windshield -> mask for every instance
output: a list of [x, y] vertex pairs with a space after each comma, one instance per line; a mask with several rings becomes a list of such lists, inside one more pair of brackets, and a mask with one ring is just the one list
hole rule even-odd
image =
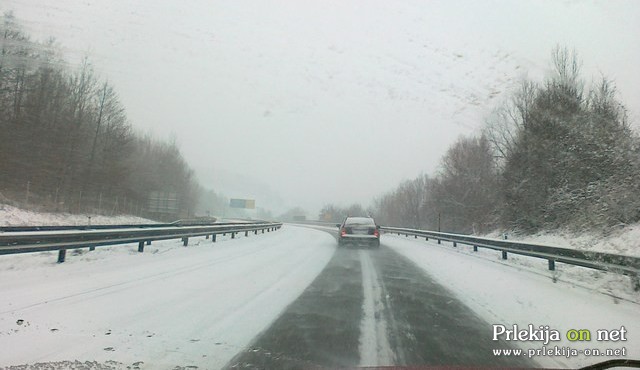
[[640, 72], [640, 2], [631, 0], [594, 1], [354, 0], [331, 1], [163, 0], [1, 0], [0, 11], [0, 368], [258, 369], [409, 367], [496, 368], [577, 368], [611, 360], [640, 360]]

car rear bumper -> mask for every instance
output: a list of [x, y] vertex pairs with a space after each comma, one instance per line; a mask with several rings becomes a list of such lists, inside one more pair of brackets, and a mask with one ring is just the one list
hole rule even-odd
[[379, 238], [373, 235], [348, 235], [344, 236], [339, 236], [339, 244], [344, 245], [369, 245], [378, 246], [380, 243]]
[[344, 240], [353, 240], [355, 241], [360, 240], [369, 241], [376, 240], [379, 238], [378, 237], [374, 235], [358, 234], [348, 234], [340, 237]]

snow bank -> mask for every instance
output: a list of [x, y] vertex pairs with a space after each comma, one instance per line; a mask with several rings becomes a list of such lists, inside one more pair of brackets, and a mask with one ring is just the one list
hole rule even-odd
[[128, 224], [147, 224], [156, 222], [140, 217], [127, 215], [109, 216], [90, 214], [51, 213], [25, 210], [12, 206], [4, 204], [0, 204], [0, 226], [30, 226], [35, 225], [60, 226], [71, 225], [69, 226], [87, 225], [89, 221], [89, 217], [91, 217], [91, 224], [97, 225], [100, 224], [105, 225]]
[[[578, 234], [568, 231], [549, 231], [537, 233], [533, 235], [521, 235], [508, 233], [508, 239], [531, 243], [562, 247], [568, 248], [626, 255], [631, 256], [640, 257], [640, 223], [615, 230], [606, 236], [601, 233], [587, 232]], [[493, 238], [502, 238], [503, 232], [496, 232], [483, 236]]]

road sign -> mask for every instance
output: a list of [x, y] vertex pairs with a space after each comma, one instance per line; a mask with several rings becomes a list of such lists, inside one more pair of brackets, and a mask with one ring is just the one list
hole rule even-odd
[[229, 206], [232, 208], [240, 208], [251, 209], [255, 209], [255, 200], [251, 199], [239, 199], [231, 198]]

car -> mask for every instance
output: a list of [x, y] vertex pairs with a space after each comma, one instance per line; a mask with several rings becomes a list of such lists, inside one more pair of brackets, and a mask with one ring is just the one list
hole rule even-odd
[[377, 248], [380, 246], [380, 232], [379, 227], [371, 217], [346, 217], [342, 224], [336, 224], [340, 231], [338, 237], [338, 243], [340, 246], [348, 244], [361, 245], [368, 245]]

